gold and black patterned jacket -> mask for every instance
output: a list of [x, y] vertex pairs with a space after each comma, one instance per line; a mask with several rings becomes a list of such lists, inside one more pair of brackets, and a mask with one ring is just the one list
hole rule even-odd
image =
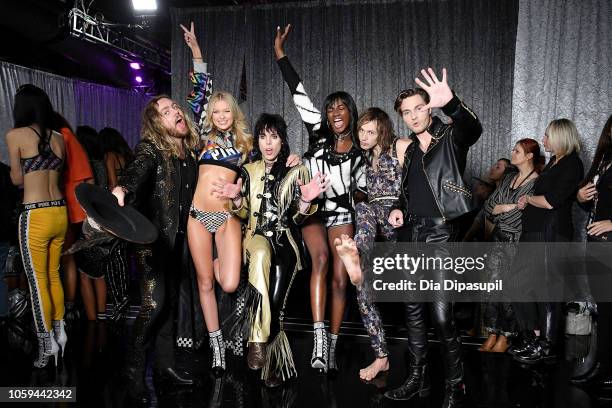
[[[149, 141], [143, 140], [135, 147], [135, 159], [123, 172], [117, 184], [127, 189], [126, 201], [132, 204], [152, 222], [158, 230], [159, 234], [157, 245], [167, 249], [173, 248], [180, 221], [179, 216], [182, 206], [187, 208], [187, 213], [193, 197], [184, 195], [180, 201], [180, 187], [186, 182], [181, 179], [180, 160], [167, 158]], [[194, 172], [189, 178], [194, 181], [191, 190], [195, 189], [195, 180], [197, 180], [197, 166], [194, 152], [190, 152], [183, 162], [192, 161], [190, 165]]]
[[301, 180], [304, 185], [311, 181], [309, 169], [302, 164], [288, 169], [284, 168], [276, 174], [266, 174], [264, 161], [260, 160], [255, 162], [246, 164], [242, 168], [241, 176], [243, 181], [242, 190], [242, 202], [240, 208], [232, 207], [232, 212], [240, 218], [246, 221], [245, 241], [257, 234], [267, 237], [273, 245], [279, 244], [287, 238], [300, 260], [298, 245], [299, 230], [298, 226], [309, 216], [316, 212], [317, 206], [312, 204], [306, 213], [301, 213], [298, 208], [300, 192], [297, 180]]

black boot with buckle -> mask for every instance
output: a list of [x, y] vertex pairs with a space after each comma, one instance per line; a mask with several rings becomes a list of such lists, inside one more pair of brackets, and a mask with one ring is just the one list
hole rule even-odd
[[410, 400], [418, 394], [421, 398], [429, 395], [431, 387], [428, 374], [427, 365], [425, 364], [416, 364], [410, 366], [408, 377], [401, 386], [395, 389], [385, 392], [385, 397], [394, 400]]

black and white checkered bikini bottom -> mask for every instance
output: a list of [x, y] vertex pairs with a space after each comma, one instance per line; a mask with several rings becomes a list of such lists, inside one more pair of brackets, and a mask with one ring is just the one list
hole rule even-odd
[[190, 209], [190, 216], [198, 221], [211, 233], [215, 233], [231, 216], [230, 212], [224, 211], [214, 211], [212, 212], [202, 211], [196, 208], [192, 205]]

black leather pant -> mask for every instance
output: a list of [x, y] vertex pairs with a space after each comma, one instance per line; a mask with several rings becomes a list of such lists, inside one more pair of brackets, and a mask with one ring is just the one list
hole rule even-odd
[[[426, 313], [428, 308], [437, 337], [440, 341], [441, 349], [445, 363], [446, 375], [446, 382], [450, 384], [457, 384], [463, 380], [463, 367], [461, 353], [461, 344], [457, 334], [454, 320], [452, 303], [445, 299], [445, 291], [437, 291], [437, 297], [433, 302], [423, 303], [405, 303], [405, 315], [409, 336], [409, 348], [415, 365], [422, 365], [426, 363], [427, 343], [427, 336]], [[433, 218], [418, 218], [411, 221], [398, 231], [398, 241], [403, 242], [424, 242], [439, 243], [455, 241], [458, 233], [452, 224], [443, 223], [441, 219]]]
[[269, 278], [270, 286], [271, 320], [270, 334], [276, 334], [280, 329], [281, 320], [284, 320], [284, 309], [291, 287], [293, 271], [285, 265], [275, 265], [271, 268]]

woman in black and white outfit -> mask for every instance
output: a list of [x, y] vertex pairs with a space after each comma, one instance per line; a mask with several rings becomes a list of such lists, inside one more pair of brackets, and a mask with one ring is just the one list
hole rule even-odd
[[[332, 243], [343, 235], [354, 237], [354, 204], [365, 199], [365, 178], [363, 154], [359, 147], [356, 129], [358, 114], [354, 100], [348, 93], [340, 91], [328, 95], [323, 104], [323, 114], [315, 108], [306, 92], [299, 76], [289, 61], [284, 51], [284, 45], [290, 29], [289, 25], [283, 30], [277, 28], [274, 48], [277, 62], [284, 79], [292, 94], [295, 105], [309, 134], [309, 147], [304, 156], [306, 165], [310, 168], [311, 174], [321, 173], [329, 176], [331, 183], [326, 193], [320, 197], [319, 210], [315, 216], [306, 221], [302, 229], [302, 234], [312, 260], [312, 272], [310, 284], [312, 314], [314, 325], [314, 344], [311, 362], [313, 368], [336, 371], [338, 369], [335, 356], [336, 344], [345, 309], [348, 275], [335, 247]], [[326, 302], [326, 278], [328, 267], [328, 255], [331, 250], [333, 273], [329, 345], [323, 321]]]

